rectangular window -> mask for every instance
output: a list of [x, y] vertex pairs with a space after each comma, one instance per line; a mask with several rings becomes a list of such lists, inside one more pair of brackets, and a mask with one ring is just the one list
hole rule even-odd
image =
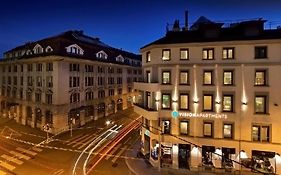
[[189, 108], [189, 95], [187, 94], [180, 94], [180, 104], [179, 108], [182, 110], [188, 110]]
[[253, 125], [252, 128], [252, 139], [253, 141], [266, 142], [270, 142], [270, 126], [257, 125]]
[[36, 79], [36, 86], [41, 87], [42, 87], [42, 77], [40, 76], [39, 75]]
[[223, 137], [226, 138], [233, 139], [234, 138], [233, 135], [233, 124], [224, 124], [223, 127]]
[[17, 77], [15, 75], [13, 78], [13, 84], [16, 85], [17, 85]]
[[223, 54], [222, 52], [223, 58], [224, 59], [234, 59], [234, 48], [223, 48]]
[[162, 109], [170, 109], [171, 107], [171, 95], [169, 94], [162, 94]]
[[28, 64], [28, 72], [31, 72], [33, 68], [33, 65], [32, 64]]
[[223, 85], [233, 85], [234, 84], [233, 81], [233, 71], [224, 71], [223, 76]]
[[163, 61], [167, 61], [170, 60], [171, 54], [171, 50], [169, 49], [163, 49], [162, 52], [162, 59]]
[[180, 134], [183, 135], [188, 135], [189, 133], [189, 121], [180, 121]]
[[170, 71], [163, 71], [162, 74], [162, 84], [171, 84], [171, 75]]
[[41, 102], [41, 93], [35, 93], [35, 102]]
[[181, 71], [180, 74], [180, 84], [183, 85], [188, 85], [189, 83], [189, 71]]
[[146, 80], [147, 83], [151, 83], [151, 75], [150, 71], [146, 71], [146, 78], [147, 82]]
[[256, 59], [267, 58], [267, 47], [265, 46], [257, 46], [259, 47], [255, 47], [255, 57]]
[[53, 63], [46, 63], [46, 71], [53, 71]]
[[203, 97], [203, 111], [213, 111], [213, 95], [205, 94]]
[[180, 49], [180, 59], [183, 60], [188, 60], [189, 58], [189, 53], [188, 49]]
[[170, 134], [171, 127], [171, 123], [170, 120], [162, 120], [162, 132], [165, 134]]
[[266, 70], [256, 70], [255, 75], [255, 85], [258, 86], [262, 86], [266, 85]]
[[152, 53], [148, 52], [146, 54], [146, 62], [151, 62], [151, 54]]
[[213, 60], [214, 58], [214, 49], [212, 48], [206, 48], [208, 49], [203, 49], [203, 60]]
[[213, 123], [211, 122], [204, 122], [203, 129], [203, 133], [204, 137], [213, 137]]
[[41, 72], [42, 70], [42, 64], [41, 63], [37, 63], [36, 66], [36, 71], [37, 71]]
[[255, 113], [261, 114], [265, 114], [267, 112], [266, 109], [266, 104], [267, 96], [263, 96], [265, 95], [261, 96], [255, 96]]
[[213, 84], [213, 80], [212, 75], [213, 77], [213, 71], [204, 71], [203, 78], [203, 84], [206, 85], [212, 85]]
[[223, 95], [223, 111], [226, 112], [233, 112], [233, 108], [234, 110], [233, 106], [234, 102], [233, 104], [233, 95]]
[[52, 94], [46, 94], [46, 103], [48, 104], [52, 104]]

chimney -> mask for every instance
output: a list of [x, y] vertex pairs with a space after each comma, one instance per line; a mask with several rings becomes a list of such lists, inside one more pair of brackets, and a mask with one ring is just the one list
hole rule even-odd
[[184, 30], [188, 30], [188, 10], [186, 10], [185, 13], [185, 25]]

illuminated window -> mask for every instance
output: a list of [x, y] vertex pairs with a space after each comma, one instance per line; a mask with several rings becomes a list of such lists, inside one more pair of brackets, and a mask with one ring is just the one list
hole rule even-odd
[[189, 58], [189, 53], [188, 49], [180, 49], [180, 59], [183, 60], [188, 60]]
[[182, 110], [188, 110], [189, 108], [189, 95], [187, 94], [180, 94], [180, 104], [179, 108]]
[[170, 71], [163, 71], [162, 74], [162, 84], [171, 84], [171, 75]]
[[209, 48], [207, 49], [203, 49], [203, 60], [213, 60], [214, 58], [214, 49], [213, 48]]
[[151, 62], [151, 54], [152, 53], [148, 52], [146, 54], [146, 62]]
[[223, 59], [234, 59], [234, 48], [223, 48], [223, 54], [222, 52], [223, 56]]
[[223, 111], [226, 112], [233, 112], [233, 95], [223, 95]]
[[223, 136], [224, 138], [228, 138], [233, 139], [233, 124], [224, 124], [223, 127]]
[[180, 121], [180, 134], [183, 135], [188, 135], [189, 133], [189, 121]]
[[188, 85], [189, 83], [189, 72], [187, 71], [181, 71], [180, 74], [180, 84], [183, 85]]
[[171, 95], [169, 94], [162, 94], [162, 109], [170, 109], [171, 105]]
[[267, 58], [267, 47], [265, 46], [257, 46], [259, 47], [255, 47], [255, 57], [256, 59]]
[[170, 59], [171, 53], [170, 49], [166, 49], [162, 50], [162, 60], [165, 61], [171, 60]]
[[162, 120], [162, 132], [165, 134], [170, 134], [171, 127], [171, 123], [170, 120]]
[[266, 113], [266, 103], [267, 97], [265, 96], [255, 96], [255, 113], [259, 113], [264, 114]]
[[255, 75], [255, 85], [258, 86], [262, 86], [266, 85], [266, 70], [256, 70]]
[[254, 141], [269, 142], [270, 140], [270, 126], [254, 125], [252, 127], [252, 140]]
[[223, 76], [223, 84], [226, 85], [233, 85], [233, 71], [224, 71]]
[[211, 122], [204, 122], [203, 129], [203, 133], [204, 137], [213, 137], [213, 123]]
[[203, 110], [206, 111], [213, 111], [213, 95], [204, 95], [203, 98]]
[[204, 71], [203, 78], [203, 84], [206, 85], [212, 85], [213, 83], [212, 77], [213, 73], [212, 71]]

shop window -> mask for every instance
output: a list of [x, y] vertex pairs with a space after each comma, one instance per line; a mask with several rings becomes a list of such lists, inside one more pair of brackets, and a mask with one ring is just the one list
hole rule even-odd
[[181, 71], [180, 74], [180, 84], [183, 85], [188, 85], [189, 83], [189, 71]]
[[187, 94], [180, 94], [180, 106], [179, 104], [180, 110], [188, 110], [189, 108], [189, 95]]
[[171, 84], [171, 72], [169, 71], [163, 71], [162, 74], [162, 84]]
[[206, 48], [208, 49], [203, 49], [202, 53], [203, 51], [203, 60], [213, 60], [214, 58], [214, 49], [212, 48]]
[[171, 50], [169, 49], [163, 49], [162, 52], [162, 60], [165, 61], [169, 61], [171, 58], [170, 59], [171, 55]]
[[203, 111], [213, 111], [213, 95], [209, 94], [204, 94], [203, 99]]
[[204, 71], [203, 76], [203, 84], [206, 85], [212, 85], [213, 83], [213, 71]]
[[183, 135], [188, 135], [189, 133], [189, 121], [180, 121], [180, 134]]
[[223, 58], [224, 59], [234, 59], [234, 48], [223, 48], [223, 54], [222, 52]]
[[223, 136], [224, 138], [233, 139], [234, 138], [233, 135], [233, 124], [224, 124], [223, 127]]
[[259, 47], [255, 47], [255, 58], [258, 59], [267, 58], [267, 47], [265, 46], [257, 46]]
[[170, 134], [171, 127], [171, 123], [170, 120], [162, 120], [162, 130], [163, 134]]
[[213, 137], [213, 122], [204, 122], [203, 129], [203, 133], [204, 137]]
[[189, 58], [189, 50], [187, 49], [180, 49], [180, 60], [188, 60]]
[[162, 94], [162, 109], [170, 109], [171, 107], [171, 95], [169, 94]]
[[258, 86], [265, 86], [266, 84], [266, 70], [256, 70], [255, 75], [255, 85]]
[[233, 81], [233, 71], [224, 71], [223, 76], [223, 85], [233, 85], [234, 84]]
[[266, 114], [267, 110], [266, 112], [266, 106], [267, 102], [266, 104], [267, 97], [265, 96], [255, 96], [255, 113], [260, 114]]
[[233, 108], [234, 110], [233, 106], [234, 102], [233, 104], [233, 95], [223, 95], [223, 111], [226, 112], [233, 112]]

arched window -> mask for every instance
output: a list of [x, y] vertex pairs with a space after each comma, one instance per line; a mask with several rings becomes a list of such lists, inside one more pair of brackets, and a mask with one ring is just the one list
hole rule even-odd
[[45, 52], [52, 52], [53, 51], [52, 47], [48, 46], [47, 46], [45, 50]]
[[67, 53], [78, 54], [79, 55], [83, 55], [84, 54], [84, 50], [79, 46], [77, 44], [73, 44], [67, 47], [66, 48]]
[[36, 55], [37, 54], [43, 53], [43, 49], [41, 45], [40, 44], [36, 44], [34, 48], [33, 47], [33, 51]]
[[96, 56], [98, 58], [103, 59], [107, 59], [108, 55], [103, 51], [101, 51], [97, 53]]

